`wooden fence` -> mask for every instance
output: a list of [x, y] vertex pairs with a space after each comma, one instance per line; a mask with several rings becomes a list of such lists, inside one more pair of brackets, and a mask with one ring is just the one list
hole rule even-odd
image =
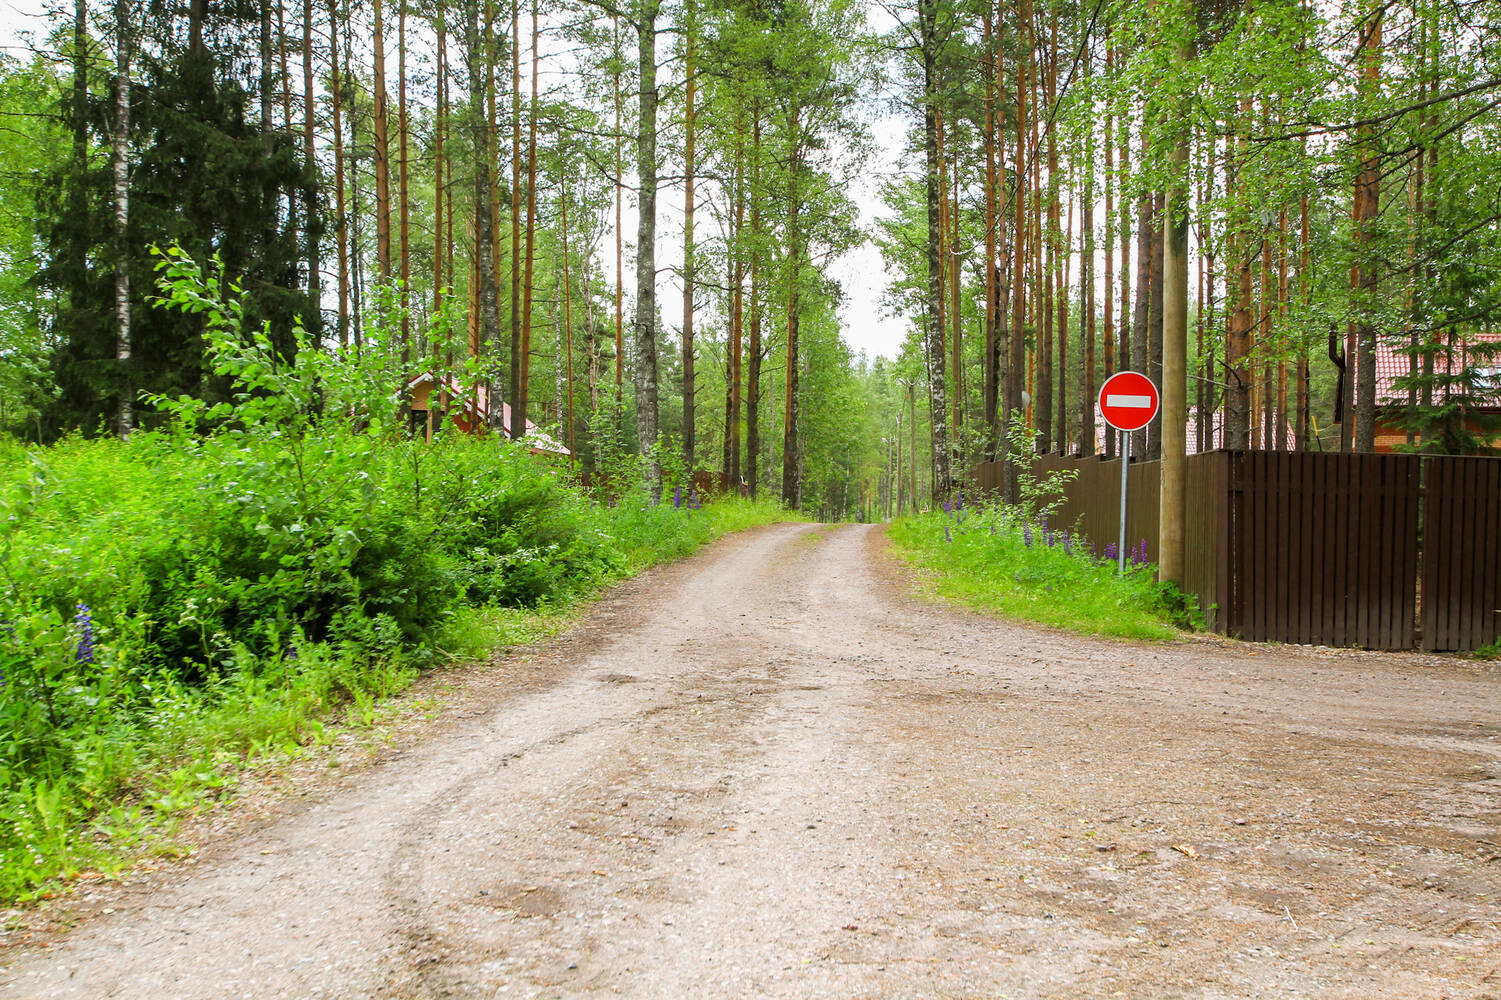
[[[1185, 590], [1198, 596], [1210, 628], [1247, 639], [1387, 649], [1472, 650], [1497, 641], [1501, 617], [1501, 459], [1393, 455], [1219, 451], [1189, 457], [1186, 471]], [[1119, 534], [1119, 462], [1045, 455], [1035, 465], [1037, 475], [1065, 469], [1075, 471], [1056, 521], [1074, 525], [1101, 550]], [[1148, 559], [1156, 560], [1160, 463], [1131, 463], [1127, 544], [1146, 542]], [[983, 489], [999, 484], [999, 468], [989, 465], [977, 469], [974, 484]]]

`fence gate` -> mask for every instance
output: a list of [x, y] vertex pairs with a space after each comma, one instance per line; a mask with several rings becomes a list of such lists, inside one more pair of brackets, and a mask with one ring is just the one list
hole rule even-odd
[[1501, 628], [1501, 494], [1501, 460], [1490, 458], [1445, 457], [1424, 459], [1425, 509], [1423, 523], [1423, 565], [1421, 594], [1422, 648], [1435, 651], [1472, 650], [1496, 642]]

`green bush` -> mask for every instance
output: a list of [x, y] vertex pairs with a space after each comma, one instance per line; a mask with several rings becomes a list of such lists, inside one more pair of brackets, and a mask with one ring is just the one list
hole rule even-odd
[[442, 436], [430, 445], [402, 434], [389, 386], [399, 383], [395, 359], [373, 338], [360, 357], [327, 354], [305, 342], [292, 362], [274, 355], [265, 336], [240, 330], [236, 300], [177, 251], [165, 255], [165, 291], [172, 306], [205, 314], [208, 358], [234, 388], [231, 402], [208, 408], [195, 399], [155, 400], [174, 417], [170, 428], [128, 440], [69, 438], [48, 449], [0, 445], [0, 845], [0, 900], [25, 899], [82, 865], [116, 865], [154, 823], [231, 785], [242, 759], [314, 736], [339, 705], [368, 722], [374, 701], [404, 685], [457, 632], [471, 654], [485, 641], [455, 620], [468, 614], [500, 642], [497, 611], [563, 605], [643, 565], [682, 554], [724, 531], [777, 517], [775, 507], [728, 503], [701, 511], [654, 503], [640, 489], [608, 505], [572, 489], [559, 470], [500, 437]]

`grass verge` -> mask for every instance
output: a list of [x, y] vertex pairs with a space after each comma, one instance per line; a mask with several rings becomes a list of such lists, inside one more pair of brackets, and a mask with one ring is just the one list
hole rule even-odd
[[1067, 533], [1029, 522], [1011, 509], [998, 504], [898, 518], [887, 529], [897, 554], [926, 572], [936, 595], [975, 609], [1084, 634], [1161, 642], [1179, 637], [1184, 620], [1173, 590], [1155, 583], [1152, 565], [1129, 566], [1125, 574], [1118, 573], [1114, 560], [1100, 561], [1087, 544]]

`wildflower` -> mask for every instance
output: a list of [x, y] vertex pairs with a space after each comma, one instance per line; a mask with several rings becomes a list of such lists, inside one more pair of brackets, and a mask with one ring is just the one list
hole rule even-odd
[[1025, 547], [1029, 549], [1032, 547], [1034, 539], [1032, 526], [1028, 523], [1023, 525], [1023, 538]]
[[951, 516], [954, 511], [954, 507], [952, 501], [945, 499], [941, 506], [945, 514]]
[[93, 663], [93, 633], [91, 612], [87, 605], [80, 601], [76, 606], [76, 612], [74, 620], [79, 632], [80, 637], [75, 652], [76, 663], [85, 664]]
[[1111, 542], [1105, 545], [1103, 559], [1107, 561], [1113, 562], [1118, 559], [1119, 552], [1117, 543]]
[[295, 644], [289, 644], [285, 654], [285, 659], [290, 662], [295, 662], [299, 659], [298, 649]]
[[956, 493], [956, 498], [955, 509], [959, 511], [963, 511], [962, 489]]
[[682, 489], [680, 484], [675, 489], [673, 502], [674, 506], [674, 509], [681, 509], [682, 505]]
[[945, 538], [946, 542], [952, 542], [953, 540], [949, 527], [946, 523], [944, 527], [945, 534]]
[[1068, 533], [1064, 532], [1062, 535], [1062, 542], [1063, 550], [1065, 555], [1071, 555], [1071, 539]]
[[688, 505], [691, 510], [697, 510], [701, 509], [701, 502], [696, 492], [696, 489], [691, 489], [689, 496]]

